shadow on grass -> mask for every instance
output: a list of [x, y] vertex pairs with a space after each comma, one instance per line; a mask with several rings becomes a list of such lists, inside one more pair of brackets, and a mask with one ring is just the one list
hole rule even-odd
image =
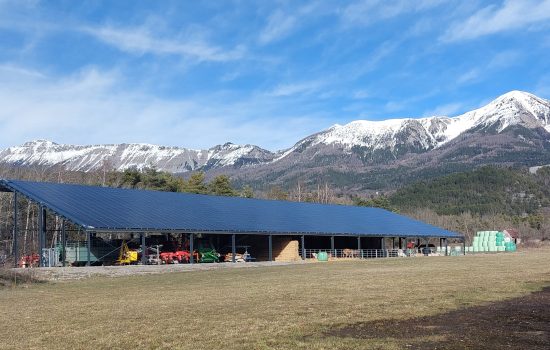
[[[430, 317], [422, 317], [405, 320], [384, 320], [362, 323], [337, 325], [322, 333], [324, 336], [350, 339], [392, 339], [403, 345], [407, 349], [528, 349], [532, 350], [545, 349], [550, 349], [550, 287], [546, 287], [541, 291], [532, 293], [526, 296], [493, 303], [487, 305], [462, 309]], [[445, 339], [442, 341], [435, 341], [426, 339]]]

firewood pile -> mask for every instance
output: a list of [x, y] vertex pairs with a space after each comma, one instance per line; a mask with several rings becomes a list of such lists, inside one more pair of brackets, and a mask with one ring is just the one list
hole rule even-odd
[[[238, 262], [246, 262], [245, 255], [246, 254], [241, 254], [237, 253], [235, 256], [235, 261]], [[227, 262], [232, 262], [232, 252], [228, 253], [224, 256], [224, 261]]]

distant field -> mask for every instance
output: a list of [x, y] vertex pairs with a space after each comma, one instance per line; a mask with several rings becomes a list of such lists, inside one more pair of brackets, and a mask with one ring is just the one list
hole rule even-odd
[[550, 249], [539, 249], [509, 254], [471, 256], [388, 259], [305, 264], [301, 265], [213, 270], [114, 278], [93, 278], [79, 281], [41, 284], [24, 287], [0, 289], [0, 348], [13, 349], [157, 349], [383, 349], [482, 348], [545, 349], [550, 342], [549, 316], [550, 292], [541, 290], [550, 285]]

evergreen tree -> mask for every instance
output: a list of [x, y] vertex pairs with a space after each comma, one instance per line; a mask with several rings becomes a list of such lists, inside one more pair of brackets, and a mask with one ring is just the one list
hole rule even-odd
[[252, 198], [254, 197], [254, 193], [252, 187], [248, 186], [250, 185], [245, 185], [242, 190], [240, 196], [243, 197], [248, 198]]
[[182, 189], [183, 192], [195, 193], [198, 194], [206, 194], [208, 191], [207, 185], [205, 183], [205, 176], [204, 172], [197, 172], [192, 174], [185, 185]]
[[226, 175], [218, 175], [208, 185], [210, 193], [215, 195], [224, 196], [236, 196], [237, 194], [235, 190], [232, 187], [229, 177]]
[[359, 206], [370, 207], [380, 208], [385, 209], [391, 211], [396, 211], [396, 210], [391, 204], [388, 198], [387, 197], [382, 195], [383, 196], [376, 197], [368, 200], [357, 197], [353, 200], [355, 205]]

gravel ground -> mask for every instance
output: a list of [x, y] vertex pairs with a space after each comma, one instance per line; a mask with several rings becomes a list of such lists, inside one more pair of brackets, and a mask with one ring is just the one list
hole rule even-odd
[[[167, 273], [196, 271], [235, 268], [251, 268], [267, 266], [281, 266], [293, 264], [302, 264], [305, 262], [300, 261], [296, 262], [258, 262], [236, 263], [190, 264], [151, 265], [108, 266], [74, 267], [33, 268], [32, 273], [36, 279], [48, 281], [54, 281], [73, 280], [94, 277], [116, 277], [136, 275], [159, 274]], [[29, 272], [29, 269], [20, 269], [12, 269], [22, 273]]]

